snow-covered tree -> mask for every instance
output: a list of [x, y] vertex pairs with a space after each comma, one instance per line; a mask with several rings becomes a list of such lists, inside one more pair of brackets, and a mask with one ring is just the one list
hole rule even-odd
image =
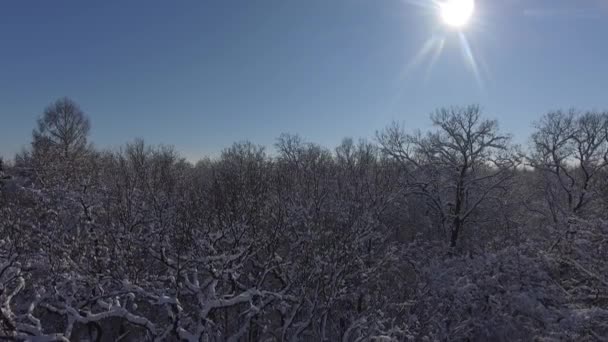
[[510, 147], [510, 136], [499, 133], [497, 121], [483, 120], [479, 106], [441, 109], [431, 116], [433, 124], [437, 129], [425, 135], [420, 133], [408, 134], [396, 123], [378, 134], [378, 139], [384, 153], [401, 164], [404, 175], [403, 183], [406, 188], [405, 192], [423, 198], [441, 226], [448, 227], [450, 246], [454, 247], [466, 225], [479, 213], [478, 208], [484, 203], [497, 199], [504, 191], [508, 181], [513, 178], [514, 172], [519, 164], [517, 156]]
[[[96, 151], [89, 147], [73, 162], [69, 178], [48, 167], [44, 179], [32, 165], [46, 166], [47, 161], [28, 156], [4, 171], [10, 179], [0, 190], [0, 339], [23, 341], [451, 341], [601, 340], [608, 334], [607, 223], [601, 210], [606, 160], [604, 116], [592, 114], [571, 117], [551, 117], [550, 124], [533, 136], [532, 167], [517, 167], [520, 160], [507, 135], [499, 133], [496, 122], [482, 119], [478, 106], [440, 110], [431, 117], [436, 129], [429, 133], [408, 134], [395, 124], [378, 135], [380, 144], [346, 139], [333, 151], [293, 135], [281, 135], [273, 152], [249, 142], [236, 143], [223, 151], [219, 157], [190, 164], [171, 147], [149, 145], [138, 139], [115, 151]], [[545, 145], [564, 135], [569, 141], [546, 153]], [[564, 212], [556, 221], [546, 220], [557, 206]], [[555, 230], [556, 222], [565, 222], [566, 230]]]

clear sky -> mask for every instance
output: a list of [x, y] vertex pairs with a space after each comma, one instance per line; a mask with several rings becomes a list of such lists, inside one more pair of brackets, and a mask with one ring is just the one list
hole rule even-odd
[[[45, 106], [60, 96], [69, 96], [79, 103], [92, 120], [92, 141], [99, 147], [118, 147], [138, 136], [150, 143], [172, 144], [189, 159], [216, 153], [236, 141], [248, 139], [258, 144], [271, 145], [281, 132], [298, 133], [306, 139], [332, 148], [344, 137], [369, 137], [395, 119], [412, 128], [428, 128], [428, 113], [441, 106], [477, 103], [520, 141], [525, 143], [532, 122], [547, 110], [559, 108], [608, 109], [608, 0], [477, 0], [473, 20], [464, 30], [477, 66], [478, 78], [462, 50], [462, 43], [457, 33], [443, 28], [430, 0], [245, 0], [48, 1], [0, 1], [0, 155], [8, 157], [29, 143], [31, 131]], [[434, 42], [445, 39], [444, 49], [433, 64], [434, 45], [423, 55], [425, 43], [434, 36]]]

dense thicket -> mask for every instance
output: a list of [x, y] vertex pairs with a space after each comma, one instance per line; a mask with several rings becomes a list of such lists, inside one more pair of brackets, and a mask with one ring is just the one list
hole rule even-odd
[[139, 139], [117, 151], [98, 151], [88, 143], [89, 121], [80, 108], [66, 97], [47, 107], [34, 132], [31, 148], [0, 169], [0, 331], [1, 339], [43, 341], [89, 340], [102, 341], [468, 341], [604, 341], [608, 333], [608, 224], [605, 220], [608, 197], [608, 113], [551, 112], [538, 121], [528, 149], [513, 146], [509, 135], [501, 133], [496, 121], [484, 119], [478, 106], [442, 109], [430, 116], [434, 127], [430, 132], [411, 131], [398, 124], [389, 125], [373, 142], [346, 140], [332, 151], [290, 135], [280, 136], [272, 153], [247, 141], [225, 149], [219, 158], [190, 163], [168, 146], [149, 146]]

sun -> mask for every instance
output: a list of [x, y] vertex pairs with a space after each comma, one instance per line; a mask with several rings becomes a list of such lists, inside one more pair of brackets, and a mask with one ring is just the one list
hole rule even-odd
[[445, 0], [439, 4], [440, 16], [444, 23], [449, 26], [455, 28], [459, 29], [464, 27], [468, 23], [471, 18], [473, 14], [475, 9], [475, 5], [474, 0]]
[[[481, 7], [477, 8], [475, 0], [404, 0], [403, 2], [418, 6], [429, 12], [429, 17], [435, 19], [432, 26], [433, 30], [430, 36], [420, 49], [404, 67], [403, 75], [408, 73], [414, 68], [426, 63], [426, 79], [441, 56], [448, 41], [452, 41], [459, 45], [466, 65], [480, 88], [483, 88], [483, 77], [482, 72], [488, 72], [487, 65], [480, 54], [479, 47], [472, 43], [471, 38], [485, 33], [483, 15]], [[440, 29], [437, 24], [445, 27]], [[470, 35], [467, 33], [476, 33]]]

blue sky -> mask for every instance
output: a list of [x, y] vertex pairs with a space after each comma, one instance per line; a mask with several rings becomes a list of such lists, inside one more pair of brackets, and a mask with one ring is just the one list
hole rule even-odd
[[[281, 132], [298, 133], [306, 139], [333, 148], [344, 136], [372, 138], [375, 132], [396, 119], [412, 129], [429, 127], [428, 113], [441, 106], [478, 103], [521, 143], [526, 141], [533, 121], [546, 111], [559, 108], [608, 109], [608, 1], [597, 0], [478, 0], [474, 20], [465, 31], [481, 75], [477, 80], [462, 52], [457, 33], [445, 31], [427, 0], [297, 0], [63, 1], [21, 1], [0, 1], [0, 155], [8, 157], [29, 143], [31, 131], [45, 106], [60, 96], [69, 96], [79, 103], [92, 120], [92, 140], [98, 147], [116, 148], [138, 136], [150, 143], [172, 144], [190, 160], [216, 153], [236, 141], [247, 139], [259, 144], [272, 145]], [[446, 38], [445, 47], [432, 68], [429, 56], [414, 58], [432, 36]]]

